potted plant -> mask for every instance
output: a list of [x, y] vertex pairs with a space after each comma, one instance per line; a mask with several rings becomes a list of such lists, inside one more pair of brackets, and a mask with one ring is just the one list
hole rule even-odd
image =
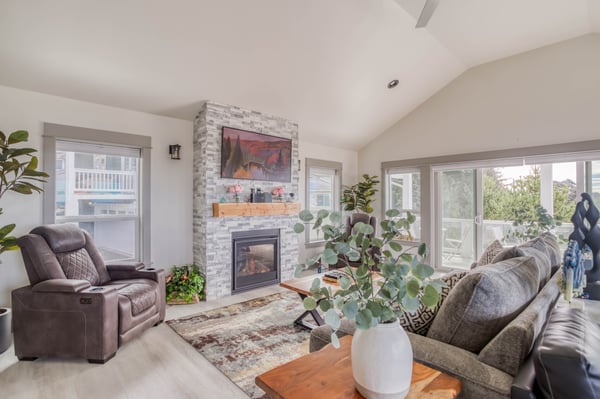
[[173, 266], [170, 274], [166, 276], [166, 300], [168, 304], [181, 304], [198, 303], [200, 299], [204, 299], [204, 289], [205, 279], [195, 264], [187, 264], [180, 266]]
[[[42, 188], [36, 185], [43, 182], [49, 176], [45, 173], [37, 170], [39, 160], [33, 155], [37, 150], [32, 148], [14, 147], [15, 144], [26, 142], [29, 135], [27, 131], [20, 130], [11, 133], [8, 137], [0, 130], [0, 199], [9, 191], [27, 195], [36, 192], [43, 192]], [[7, 350], [11, 342], [11, 313], [9, 308], [0, 308], [0, 354]], [[0, 228], [0, 254], [6, 251], [18, 249], [15, 236], [10, 235], [15, 228], [15, 224], [11, 223]], [[0, 209], [0, 215], [4, 210]]]
[[[304, 307], [308, 310], [319, 308], [324, 314], [325, 322], [334, 329], [330, 340], [335, 347], [340, 347], [336, 332], [341, 323], [340, 315], [356, 322], [357, 330], [352, 341], [352, 357], [353, 371], [356, 387], [368, 399], [385, 392], [392, 398], [403, 398], [409, 390], [412, 372], [412, 350], [407, 335], [397, 321], [402, 312], [415, 312], [422, 302], [426, 307], [434, 307], [439, 300], [441, 290], [445, 285], [442, 281], [431, 279], [434, 269], [425, 263], [426, 244], [419, 245], [415, 254], [393, 239], [396, 235], [409, 234], [410, 225], [415, 221], [414, 215], [408, 214], [406, 218], [400, 218], [400, 211], [393, 209], [386, 212], [386, 218], [381, 223], [381, 236], [368, 239], [374, 230], [372, 226], [364, 223], [357, 223], [352, 231], [348, 233], [338, 212], [319, 211], [316, 216], [305, 210], [299, 214], [302, 223], [295, 224], [294, 229], [298, 234], [302, 232], [306, 223], [313, 223], [323, 231], [325, 242], [324, 250], [297, 268], [297, 272], [319, 264], [336, 264], [339, 259], [347, 259], [346, 267], [338, 270], [344, 274], [339, 280], [339, 290], [332, 290], [330, 285], [322, 286], [320, 278], [315, 278], [310, 291], [312, 295], [304, 299]], [[359, 267], [349, 267], [348, 262], [360, 261]]]
[[369, 176], [368, 174], [364, 174], [361, 181], [351, 186], [343, 186], [343, 189], [341, 202], [345, 211], [363, 212], [369, 214], [373, 212], [372, 204], [374, 195], [378, 191], [375, 187], [380, 183], [377, 176]]

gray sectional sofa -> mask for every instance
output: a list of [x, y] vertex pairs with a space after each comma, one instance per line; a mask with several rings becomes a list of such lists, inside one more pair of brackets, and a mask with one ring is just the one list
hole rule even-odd
[[[477, 266], [458, 282], [441, 305], [429, 330], [423, 335], [408, 333], [412, 345], [415, 360], [458, 378], [462, 381], [461, 398], [535, 398], [534, 387], [535, 374], [530, 354], [560, 295], [557, 272], [561, 262], [561, 254], [555, 238], [548, 233], [517, 247], [508, 248], [497, 254], [490, 264]], [[330, 342], [331, 329], [326, 325], [313, 330], [311, 336], [310, 351], [318, 350]], [[351, 321], [345, 320], [337, 335], [353, 334], [355, 328]]]

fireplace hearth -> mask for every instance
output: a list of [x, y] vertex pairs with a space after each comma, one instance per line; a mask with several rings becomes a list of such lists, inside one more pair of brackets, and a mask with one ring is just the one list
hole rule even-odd
[[279, 229], [268, 229], [266, 230], [257, 230], [238, 232], [232, 232], [232, 294], [241, 292], [268, 285], [277, 284], [280, 280], [280, 270], [279, 247], [280, 233]]

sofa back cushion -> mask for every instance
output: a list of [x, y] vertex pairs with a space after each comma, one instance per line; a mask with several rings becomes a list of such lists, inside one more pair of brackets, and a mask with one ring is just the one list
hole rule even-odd
[[99, 274], [86, 249], [84, 248], [77, 249], [79, 250], [68, 252], [60, 252], [55, 255], [65, 274], [68, 279], [85, 280], [89, 281], [93, 285], [99, 285], [101, 282]]
[[551, 262], [546, 249], [547, 244], [539, 237], [535, 239], [518, 246], [515, 251], [518, 256], [530, 256], [534, 258], [539, 268], [539, 289], [541, 289], [548, 281], [551, 275]]
[[478, 356], [480, 361], [515, 376], [524, 360], [532, 350], [534, 343], [543, 327], [560, 294], [559, 286], [557, 281], [559, 274], [555, 274], [527, 307], [485, 346]]
[[533, 257], [517, 257], [498, 263], [475, 268], [454, 287], [442, 305], [428, 332], [427, 337], [477, 353], [530, 303], [537, 293], [539, 288], [539, 270]]

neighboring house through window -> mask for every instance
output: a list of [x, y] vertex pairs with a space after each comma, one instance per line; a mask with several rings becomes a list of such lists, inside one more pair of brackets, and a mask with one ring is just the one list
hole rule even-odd
[[150, 212], [149, 194], [150, 170], [150, 137], [49, 124], [45, 124], [44, 151], [44, 166], [50, 177], [44, 195], [44, 223], [74, 223], [89, 233], [106, 261], [127, 260], [136, 260], [150, 263]]
[[[306, 158], [306, 208], [315, 214], [322, 209], [330, 211], [340, 211], [340, 201], [341, 181], [342, 163]], [[306, 228], [306, 244], [317, 243], [323, 241], [323, 235], [320, 229], [312, 229], [312, 224]]]

